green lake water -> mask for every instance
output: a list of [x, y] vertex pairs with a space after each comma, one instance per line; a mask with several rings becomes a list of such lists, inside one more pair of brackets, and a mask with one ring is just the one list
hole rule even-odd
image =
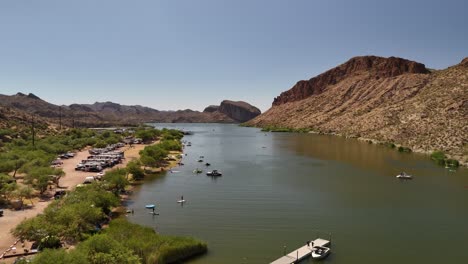
[[[135, 209], [135, 214], [129, 216], [130, 221], [155, 228], [160, 234], [192, 236], [208, 242], [209, 254], [186, 262], [192, 264], [239, 263], [268, 263], [282, 256], [284, 249], [289, 253], [317, 236], [328, 238], [331, 232], [332, 254], [322, 263], [390, 263], [468, 263], [468, 170], [462, 169], [452, 172], [435, 164], [425, 155], [401, 153], [386, 147], [334, 136], [288, 133], [262, 133], [259, 129], [220, 124], [156, 124], [154, 126], [176, 128], [193, 131], [194, 135], [183, 137], [193, 145], [184, 149], [183, 166], [177, 167], [170, 173], [149, 179], [136, 189], [128, 206]], [[415, 176], [413, 180], [403, 181], [394, 178], [401, 170]], [[219, 169], [224, 176], [214, 179], [205, 175], [206, 170]], [[153, 203], [157, 205], [158, 216], [151, 216], [143, 206]], [[176, 202], [182, 194], [187, 201], [183, 206]], [[196, 167], [204, 169], [203, 173], [198, 175], [191, 173]], [[200, 156], [204, 156], [204, 163], [197, 162]], [[212, 163], [209, 168], [204, 167], [205, 162]], [[316, 263], [310, 259], [303, 263]]]

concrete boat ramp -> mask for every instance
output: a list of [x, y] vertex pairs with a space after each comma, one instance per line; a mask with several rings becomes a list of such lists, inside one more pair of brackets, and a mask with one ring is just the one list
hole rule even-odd
[[309, 257], [312, 253], [313, 247], [318, 246], [329, 246], [331, 242], [328, 240], [318, 238], [314, 240], [313, 240], [311, 245], [310, 246], [306, 245], [303, 246], [278, 259], [270, 263], [271, 264], [289, 264], [298, 263], [304, 259]]

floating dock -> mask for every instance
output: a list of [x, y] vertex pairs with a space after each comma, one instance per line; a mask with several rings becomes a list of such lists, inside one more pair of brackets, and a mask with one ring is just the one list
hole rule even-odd
[[313, 244], [313, 248], [311, 243], [311, 246], [305, 245], [276, 260], [270, 263], [271, 264], [291, 264], [298, 263], [304, 259], [310, 256], [314, 247], [319, 246], [329, 246], [331, 242], [328, 240], [318, 238], [310, 242], [314, 243]]

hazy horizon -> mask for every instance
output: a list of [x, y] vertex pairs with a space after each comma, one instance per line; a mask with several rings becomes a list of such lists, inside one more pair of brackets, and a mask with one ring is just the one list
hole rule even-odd
[[356, 56], [373, 55], [386, 57], [395, 56], [423, 63], [429, 68], [441, 69], [457, 64], [468, 55], [468, 36], [466, 32], [468, 3], [464, 1], [375, 1], [367, 0], [356, 3], [349, 1], [308, 1], [302, 0], [291, 2], [275, 0], [239, 1], [146, 1], [130, 2], [117, 0], [89, 1], [8, 1], [0, 3], [0, 30], [2, 37], [0, 44], [0, 94], [32, 93], [46, 101], [59, 105], [84, 104], [109, 101], [126, 105], [141, 105], [160, 110], [174, 110], [189, 109], [201, 111], [208, 105], [219, 104], [222, 100], [245, 101], [265, 111], [270, 107], [274, 97], [291, 88], [297, 81], [311, 78]]

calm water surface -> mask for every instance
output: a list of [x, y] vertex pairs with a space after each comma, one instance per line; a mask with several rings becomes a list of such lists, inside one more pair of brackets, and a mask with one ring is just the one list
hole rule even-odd
[[[236, 263], [268, 263], [283, 255], [284, 247], [289, 252], [318, 235], [326, 239], [330, 231], [332, 235], [332, 254], [323, 263], [438, 263], [468, 263], [468, 170], [462, 169], [452, 172], [435, 165], [424, 155], [399, 153], [395, 150], [339, 137], [305, 134], [281, 133], [262, 133], [258, 129], [218, 124], [156, 124], [161, 126], [195, 131], [194, 135], [187, 136], [183, 139], [193, 144], [185, 149], [184, 166], [174, 168], [174, 172], [150, 179], [135, 191], [129, 206], [135, 209], [135, 214], [128, 217], [131, 221], [152, 227], [162, 234], [192, 236], [207, 241], [210, 253], [187, 263], [193, 264]], [[223, 176], [216, 179], [206, 176], [204, 164], [197, 162], [199, 156], [205, 156], [204, 161], [213, 164], [208, 170], [217, 169], [223, 172]], [[144, 204], [156, 203], [159, 216], [152, 216], [145, 211]], [[411, 181], [399, 181], [395, 177], [402, 170], [416, 177]], [[188, 202], [183, 206], [176, 203], [182, 194]], [[203, 169], [205, 173], [196, 175], [191, 172], [197, 167]]]

